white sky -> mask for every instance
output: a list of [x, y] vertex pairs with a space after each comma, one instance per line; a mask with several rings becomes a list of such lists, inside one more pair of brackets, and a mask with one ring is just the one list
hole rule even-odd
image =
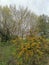
[[9, 7], [10, 4], [13, 5], [15, 4], [17, 8], [21, 5], [21, 6], [26, 7], [27, 7], [32, 11], [39, 15], [40, 14], [44, 14], [49, 15], [49, 0], [0, 0], [0, 5], [5, 6], [3, 5], [8, 5]]

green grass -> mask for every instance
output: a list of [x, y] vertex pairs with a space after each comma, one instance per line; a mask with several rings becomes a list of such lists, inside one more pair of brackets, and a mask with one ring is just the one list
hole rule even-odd
[[[4, 46], [2, 45], [2, 46], [0, 45], [0, 65], [8, 65], [8, 63], [10, 59], [13, 58], [13, 53], [16, 53], [16, 47], [14, 46], [14, 44], [10, 45], [7, 46], [5, 45]], [[1, 43], [0, 43], [1, 44]]]

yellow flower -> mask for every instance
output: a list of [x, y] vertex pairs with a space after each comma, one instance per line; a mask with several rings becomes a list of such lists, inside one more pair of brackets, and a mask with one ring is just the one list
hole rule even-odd
[[31, 47], [32, 46], [33, 48], [36, 44], [37, 43], [32, 43]]
[[16, 43], [16, 40], [12, 40], [13, 43]]
[[41, 48], [40, 44], [37, 43], [36, 47], [39, 48]]
[[43, 55], [43, 52], [37, 49], [37, 52], [41, 55]]
[[30, 43], [27, 43], [26, 48], [30, 48]]
[[19, 58], [23, 55], [24, 51], [22, 51], [18, 54], [18, 58]]

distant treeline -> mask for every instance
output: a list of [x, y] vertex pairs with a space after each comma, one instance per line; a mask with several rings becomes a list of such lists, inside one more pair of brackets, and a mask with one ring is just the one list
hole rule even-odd
[[1, 41], [5, 40], [6, 41], [11, 39], [12, 38], [16, 37], [17, 36], [18, 37], [19, 36], [23, 38], [27, 36], [26, 35], [40, 36], [42, 36], [49, 37], [49, 18], [46, 14], [45, 16], [44, 14], [39, 16], [28, 10], [28, 8], [25, 8], [21, 7], [18, 9], [17, 10], [16, 6], [12, 6], [8, 7], [9, 6], [3, 6], [5, 7], [0, 6], [0, 40], [3, 40]]

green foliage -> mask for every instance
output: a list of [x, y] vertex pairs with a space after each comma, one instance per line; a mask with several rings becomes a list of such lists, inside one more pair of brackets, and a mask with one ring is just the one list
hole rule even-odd
[[47, 26], [46, 17], [44, 15], [40, 15], [42, 16], [39, 16], [38, 21], [38, 25], [37, 23], [38, 26], [39, 34], [43, 35], [41, 36], [46, 35], [47, 30]]

